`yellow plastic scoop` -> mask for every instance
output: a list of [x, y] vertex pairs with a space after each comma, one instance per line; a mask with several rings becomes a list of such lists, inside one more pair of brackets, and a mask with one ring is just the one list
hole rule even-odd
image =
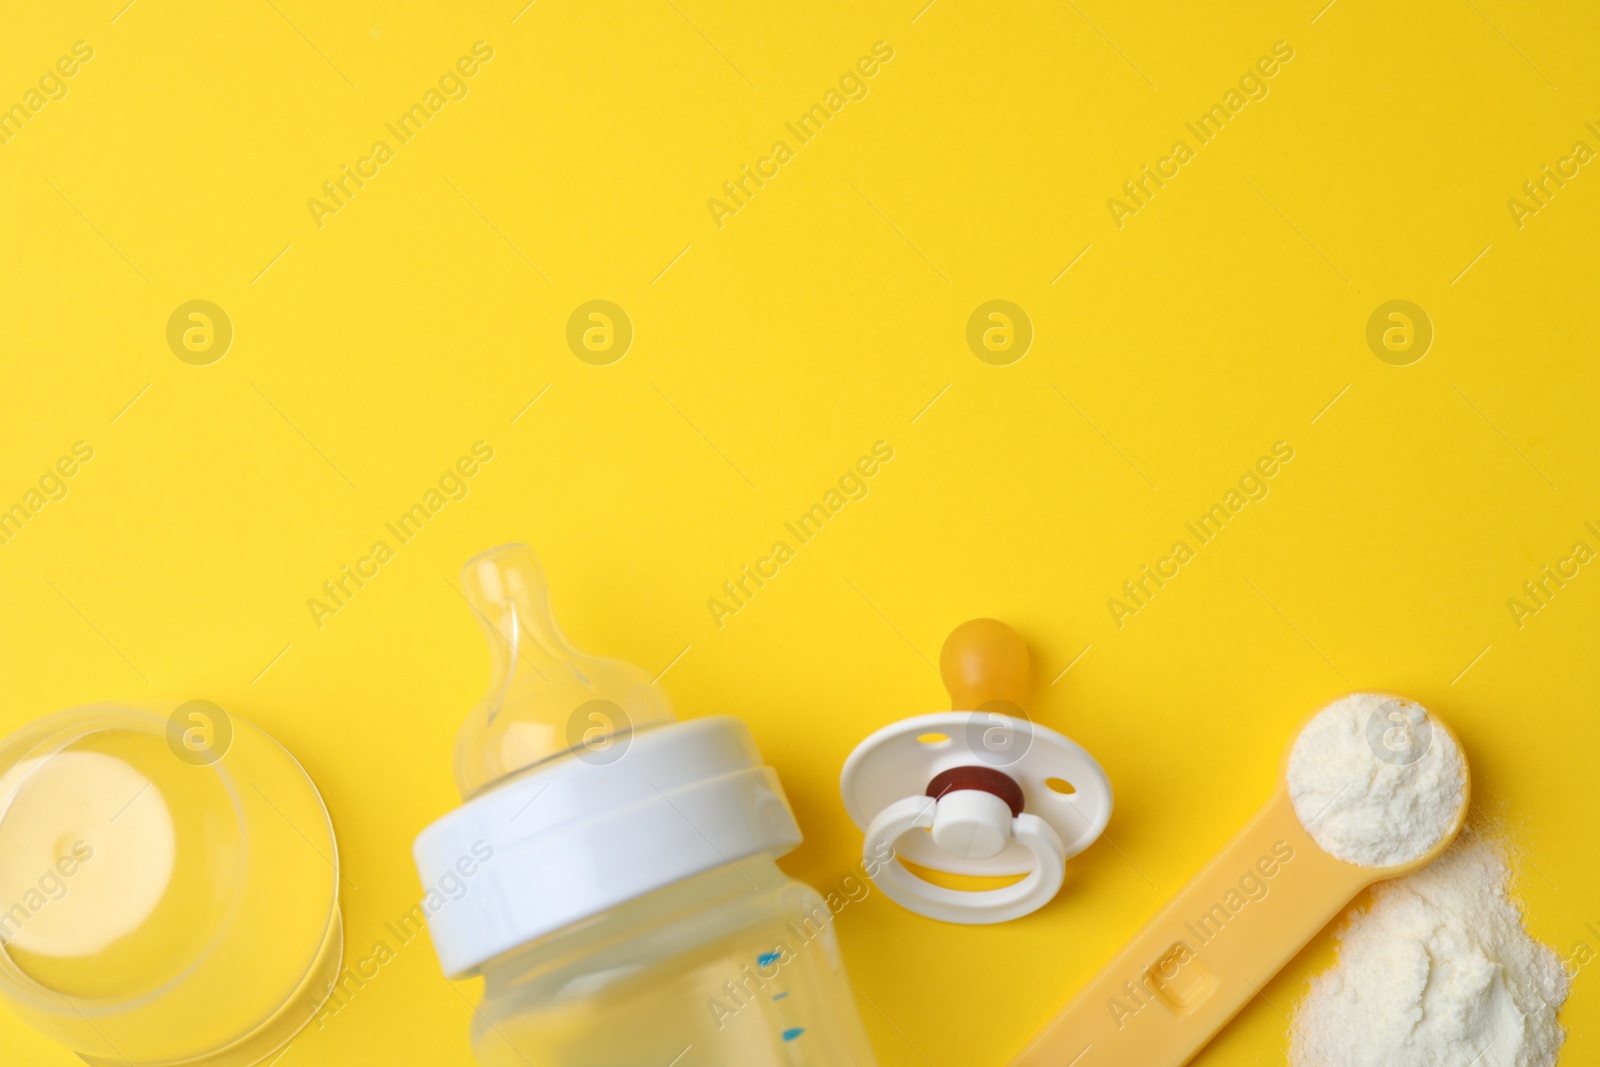
[[[1447, 726], [1412, 702], [1384, 693], [1355, 693], [1333, 702], [1308, 719], [1284, 754], [1276, 790], [1262, 811], [1210, 862], [1012, 1062], [1012, 1067], [1176, 1067], [1188, 1062], [1264, 985], [1363, 889], [1378, 881], [1403, 875], [1431, 861], [1446, 849], [1461, 827], [1468, 806], [1470, 781], [1461, 746]], [[1380, 856], [1383, 866], [1358, 862]]]

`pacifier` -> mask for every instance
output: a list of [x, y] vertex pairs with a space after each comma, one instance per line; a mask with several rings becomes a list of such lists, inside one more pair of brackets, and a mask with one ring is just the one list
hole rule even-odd
[[[1003, 922], [1029, 914], [1050, 901], [1062, 887], [1066, 860], [1088, 848], [1103, 832], [1112, 811], [1112, 788], [1100, 764], [1082, 747], [1056, 731], [1029, 721], [1019, 705], [1031, 684], [1027, 646], [1012, 628], [994, 619], [974, 619], [952, 630], [941, 651], [939, 669], [951, 698], [952, 710], [904, 719], [878, 730], [859, 744], [844, 763], [840, 788], [849, 816], [864, 832], [864, 867], [884, 894], [907, 909], [944, 922], [975, 924]], [[997, 877], [1025, 875], [1021, 880], [996, 889], [968, 891], [934, 885], [912, 873], [899, 858], [925, 868], [952, 874]]]

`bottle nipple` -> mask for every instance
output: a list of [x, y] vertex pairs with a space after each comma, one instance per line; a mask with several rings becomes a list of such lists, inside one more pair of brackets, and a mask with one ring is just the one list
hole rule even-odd
[[563, 636], [550, 610], [547, 582], [535, 553], [523, 543], [493, 547], [467, 561], [461, 572], [461, 587], [489, 643], [492, 677], [487, 693], [462, 726], [457, 742], [456, 775], [463, 797], [469, 798], [502, 778], [556, 756], [573, 752], [593, 763], [608, 763], [624, 750], [617, 742], [629, 731], [675, 719], [671, 703], [643, 669], [626, 662], [587, 655]]
[[[1020, 714], [1020, 705], [1027, 696], [1031, 679], [1030, 657], [1026, 644], [1013, 628], [1000, 620], [981, 618], [964, 622], [950, 632], [940, 651], [939, 669], [951, 698], [952, 711], [997, 710], [1010, 714]], [[991, 709], [986, 706], [997, 701], [1010, 706]]]

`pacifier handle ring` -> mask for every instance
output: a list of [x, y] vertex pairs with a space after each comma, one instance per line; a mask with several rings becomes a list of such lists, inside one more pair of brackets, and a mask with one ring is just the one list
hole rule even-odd
[[[1036, 867], [1019, 882], [995, 890], [963, 891], [934, 885], [912, 874], [892, 853], [895, 842], [908, 831], [932, 829], [938, 802], [929, 796], [909, 796], [887, 806], [871, 822], [864, 837], [863, 856], [867, 870], [878, 869], [872, 880], [889, 898], [907, 909], [940, 921], [971, 925], [1004, 922], [1029, 914], [1050, 901], [1059, 890], [1064, 879], [1066, 855], [1056, 832], [1039, 817], [1025, 813], [1014, 816], [1010, 824], [1011, 836], [1035, 855]], [[889, 853], [887, 862], [879, 858]]]

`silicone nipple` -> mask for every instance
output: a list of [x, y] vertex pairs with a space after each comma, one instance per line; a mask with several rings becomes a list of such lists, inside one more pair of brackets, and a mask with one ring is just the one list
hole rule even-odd
[[[998, 710], [1015, 713], [1029, 691], [1031, 678], [1030, 657], [1025, 643], [1012, 627], [996, 619], [979, 618], [962, 623], [948, 635], [940, 653], [939, 668], [950, 696], [953, 710]], [[984, 706], [1002, 700], [1013, 707], [989, 709]]]
[[591, 762], [607, 762], [623, 750], [614, 744], [625, 732], [675, 719], [670, 701], [643, 669], [627, 662], [591, 656], [575, 648], [562, 634], [550, 610], [547, 582], [535, 553], [523, 543], [492, 548], [470, 559], [462, 568], [462, 589], [488, 639], [492, 663], [491, 684], [482, 702], [470, 713], [458, 736], [455, 773], [464, 798], [469, 798], [501, 778], [551, 758], [574, 751]]

